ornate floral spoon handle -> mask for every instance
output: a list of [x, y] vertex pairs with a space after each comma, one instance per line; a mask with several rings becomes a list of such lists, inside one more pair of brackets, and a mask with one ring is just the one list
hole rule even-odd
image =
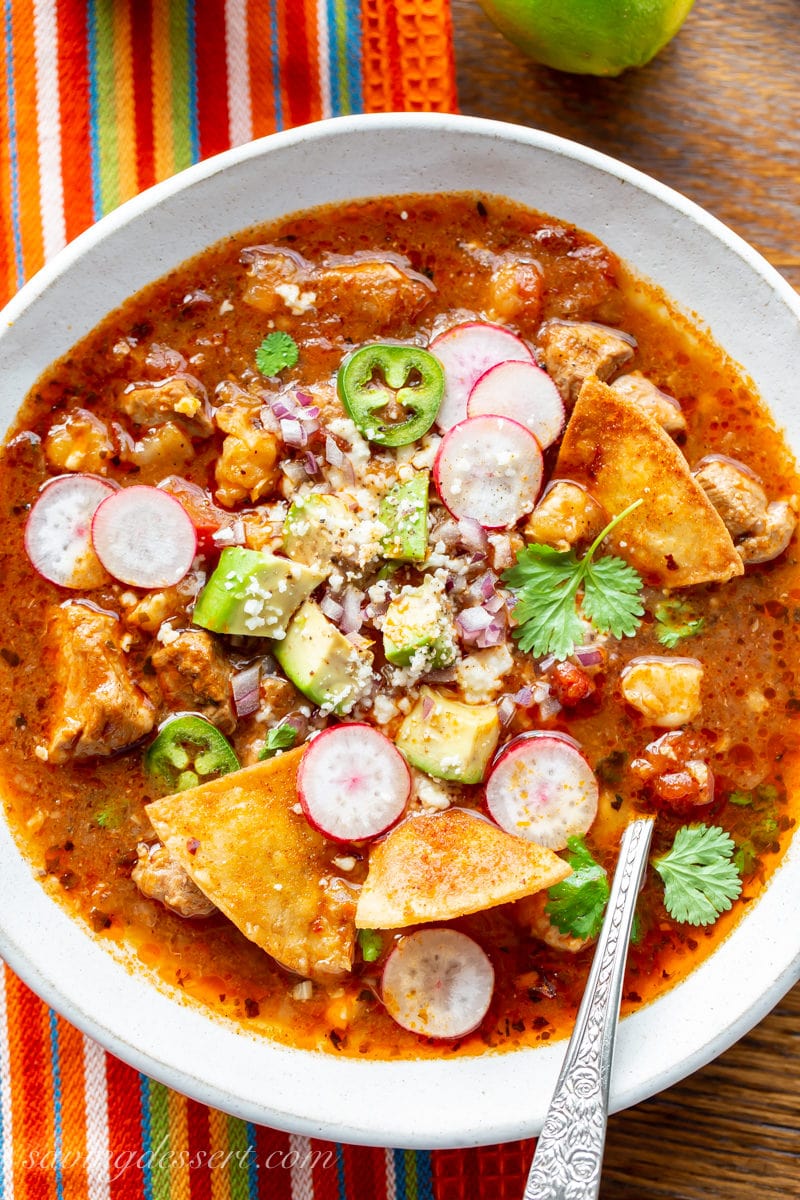
[[604, 922], [576, 1023], [532, 1163], [523, 1200], [594, 1200], [598, 1196], [608, 1113], [609, 1085], [626, 957], [638, 891], [644, 872], [654, 823], [652, 818], [634, 821], [625, 829]]

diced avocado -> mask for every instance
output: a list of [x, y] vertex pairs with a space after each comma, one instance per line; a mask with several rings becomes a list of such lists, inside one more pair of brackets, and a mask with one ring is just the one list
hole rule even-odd
[[384, 498], [380, 506], [379, 519], [387, 528], [387, 533], [382, 539], [382, 552], [386, 558], [403, 561], [423, 561], [427, 555], [429, 472], [417, 472], [413, 478], [405, 482], [396, 484]]
[[395, 665], [408, 666], [415, 659], [415, 665], [423, 669], [437, 669], [448, 665], [454, 661], [457, 652], [455, 627], [445, 599], [443, 587], [439, 581], [427, 575], [422, 584], [416, 587], [406, 586], [391, 602], [385, 615], [383, 627], [384, 649], [387, 660]]
[[214, 632], [226, 634], [278, 638], [282, 637], [293, 614], [324, 578], [324, 574], [289, 559], [241, 547], [228, 547], [222, 551], [218, 565], [198, 597], [193, 614], [193, 623]]
[[365, 691], [371, 679], [372, 655], [368, 650], [357, 648], [344, 636], [313, 601], [307, 600], [291, 621], [283, 639], [274, 644], [273, 653], [289, 680], [314, 703], [338, 715], [349, 713]]
[[283, 542], [287, 555], [294, 560], [328, 572], [344, 539], [354, 530], [356, 519], [342, 499], [333, 495], [312, 493], [292, 503], [284, 523]]
[[429, 687], [423, 687], [417, 702], [400, 727], [396, 743], [411, 765], [434, 777], [468, 784], [480, 782], [499, 741], [500, 725], [496, 707], [492, 704], [469, 705], [456, 701]]

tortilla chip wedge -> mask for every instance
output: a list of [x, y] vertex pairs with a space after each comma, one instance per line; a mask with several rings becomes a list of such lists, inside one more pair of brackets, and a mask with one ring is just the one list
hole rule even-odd
[[743, 573], [743, 563], [722, 520], [695, 479], [683, 454], [662, 427], [634, 402], [593, 377], [583, 385], [565, 432], [554, 476], [582, 482], [611, 518], [639, 498], [645, 501], [620, 524], [609, 537], [613, 550], [640, 572], [648, 583], [675, 588], [728, 579]]
[[357, 928], [394, 929], [417, 923], [448, 920], [499, 905], [553, 886], [572, 872], [568, 864], [555, 853], [507, 833], [484, 818], [467, 810], [455, 808], [438, 813], [408, 818], [371, 850], [368, 875], [360, 894], [356, 914]]
[[146, 806], [153, 827], [171, 855], [178, 860], [205, 895], [249, 938], [286, 967], [311, 978], [329, 979], [348, 971], [352, 964], [355, 936], [353, 920], [355, 896], [343, 881], [331, 874], [330, 847], [295, 811], [297, 770], [303, 747], [204, 784], [155, 801]]

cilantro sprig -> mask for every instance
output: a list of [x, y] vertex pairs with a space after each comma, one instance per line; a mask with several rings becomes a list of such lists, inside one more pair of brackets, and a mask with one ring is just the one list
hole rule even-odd
[[574, 871], [571, 875], [548, 890], [549, 899], [545, 911], [551, 922], [561, 933], [584, 939], [592, 938], [599, 934], [610, 891], [606, 870], [595, 860], [582, 837], [571, 837], [567, 844], [568, 851], [567, 860]]
[[267, 335], [257, 349], [255, 355], [257, 368], [261, 374], [271, 377], [278, 375], [280, 371], [295, 365], [298, 360], [299, 354], [298, 346], [294, 340], [288, 333], [281, 331], [276, 331]]
[[657, 626], [657, 638], [660, 643], [668, 648], [672, 649], [683, 639], [694, 636], [703, 630], [705, 622], [703, 617], [695, 617], [689, 604], [679, 599], [670, 599], [661, 602], [655, 606], [653, 613]]
[[537, 656], [553, 655], [559, 659], [566, 659], [584, 639], [584, 620], [590, 620], [599, 633], [609, 633], [618, 638], [635, 634], [644, 611], [640, 594], [644, 584], [638, 572], [618, 556], [606, 555], [594, 561], [594, 554], [603, 540], [619, 523], [643, 502], [640, 498], [618, 514], [599, 534], [582, 558], [578, 558], [573, 550], [558, 551], [546, 545], [532, 544], [517, 552], [517, 564], [503, 572], [503, 580], [516, 596], [513, 614], [517, 627], [512, 631], [522, 650], [531, 651]]
[[263, 761], [272, 757], [280, 751], [292, 748], [297, 740], [298, 732], [291, 724], [284, 723], [272, 727], [268, 732], [265, 740], [265, 744], [259, 756], [259, 760]]
[[364, 961], [369, 963], [377, 961], [380, 957], [383, 951], [383, 939], [380, 933], [371, 929], [364, 928], [358, 931], [358, 941]]
[[724, 912], [730, 909], [733, 901], [741, 894], [742, 884], [736, 866], [732, 860], [735, 849], [734, 840], [721, 827], [698, 824], [681, 828], [676, 835], [671, 849], [664, 855], [653, 860], [653, 867], [661, 877], [665, 888], [664, 902], [668, 913], [677, 921], [697, 926], [712, 924]]

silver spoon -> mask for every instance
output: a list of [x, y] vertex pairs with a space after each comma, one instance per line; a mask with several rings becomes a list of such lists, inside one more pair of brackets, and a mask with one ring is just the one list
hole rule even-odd
[[595, 1200], [599, 1193], [608, 1114], [609, 1088], [625, 964], [637, 897], [644, 873], [655, 818], [635, 820], [625, 830], [605, 916], [590, 973], [565, 1058], [537, 1145], [522, 1200]]

